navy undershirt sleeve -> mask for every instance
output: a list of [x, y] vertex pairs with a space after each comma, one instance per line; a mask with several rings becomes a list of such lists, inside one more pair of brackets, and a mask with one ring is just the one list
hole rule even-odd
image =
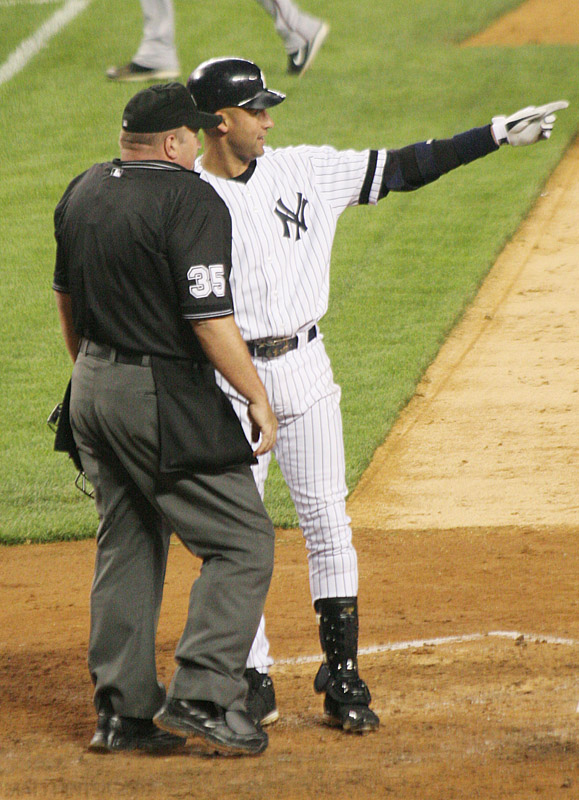
[[412, 191], [438, 179], [442, 175], [458, 167], [469, 163], [499, 149], [491, 134], [491, 125], [475, 128], [447, 139], [416, 143], [400, 149], [388, 151], [386, 163], [383, 174], [379, 199], [383, 198], [391, 191]]

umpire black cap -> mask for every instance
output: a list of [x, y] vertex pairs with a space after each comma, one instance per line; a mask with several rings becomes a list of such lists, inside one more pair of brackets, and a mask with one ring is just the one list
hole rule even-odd
[[192, 97], [183, 84], [174, 82], [167, 84], [158, 84], [142, 90], [132, 97], [127, 104], [123, 113], [122, 126], [124, 131], [136, 133], [157, 133], [179, 128], [184, 126], [194, 130], [211, 128], [219, 125], [222, 119], [219, 115], [207, 114], [198, 109]]
[[255, 63], [241, 58], [228, 57], [211, 59], [199, 65], [190, 75], [187, 86], [198, 108], [202, 111], [210, 113], [222, 108], [237, 107], [248, 109], [265, 109], [281, 103], [285, 98], [284, 94], [267, 89], [263, 73]]

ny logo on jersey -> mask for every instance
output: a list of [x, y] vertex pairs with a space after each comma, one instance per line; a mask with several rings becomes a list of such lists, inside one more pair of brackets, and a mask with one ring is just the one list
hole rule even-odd
[[297, 198], [298, 200], [296, 212], [291, 211], [283, 202], [280, 197], [277, 202], [277, 205], [275, 209], [275, 213], [281, 220], [283, 224], [283, 236], [290, 239], [290, 224], [295, 225], [295, 240], [300, 240], [300, 231], [307, 231], [308, 229], [304, 219], [305, 208], [308, 203], [307, 199], [303, 198], [302, 193], [297, 192]]

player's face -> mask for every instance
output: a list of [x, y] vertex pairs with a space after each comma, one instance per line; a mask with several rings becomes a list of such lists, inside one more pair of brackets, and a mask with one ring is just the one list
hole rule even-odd
[[267, 132], [275, 124], [266, 109], [260, 110], [233, 108], [225, 109], [226, 120], [228, 127], [228, 142], [231, 151], [239, 161], [246, 164], [263, 155]]

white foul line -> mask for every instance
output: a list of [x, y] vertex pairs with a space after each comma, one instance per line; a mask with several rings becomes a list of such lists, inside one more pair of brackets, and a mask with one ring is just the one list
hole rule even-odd
[[51, 38], [57, 34], [70, 22], [90, 4], [91, 0], [68, 0], [63, 7], [58, 10], [27, 39], [22, 42], [9, 56], [5, 62], [0, 67], [0, 85], [8, 81], [24, 68], [29, 61], [43, 48], [47, 45]]
[[[534, 642], [572, 646], [579, 644], [576, 640], [550, 636], [525, 633], [514, 631], [493, 631], [486, 633], [477, 633], [436, 638], [390, 643], [362, 648], [358, 651], [358, 655], [368, 655], [386, 652], [399, 651], [424, 647], [468, 642], [481, 640], [487, 637], [491, 637]], [[321, 655], [319, 655], [276, 660], [274, 665], [294, 665], [321, 661]]]
[[0, 0], [0, 8], [2, 7], [6, 8], [9, 7], [22, 6], [20, 5], [29, 6], [38, 5], [55, 4], [63, 1], [61, 0]]

